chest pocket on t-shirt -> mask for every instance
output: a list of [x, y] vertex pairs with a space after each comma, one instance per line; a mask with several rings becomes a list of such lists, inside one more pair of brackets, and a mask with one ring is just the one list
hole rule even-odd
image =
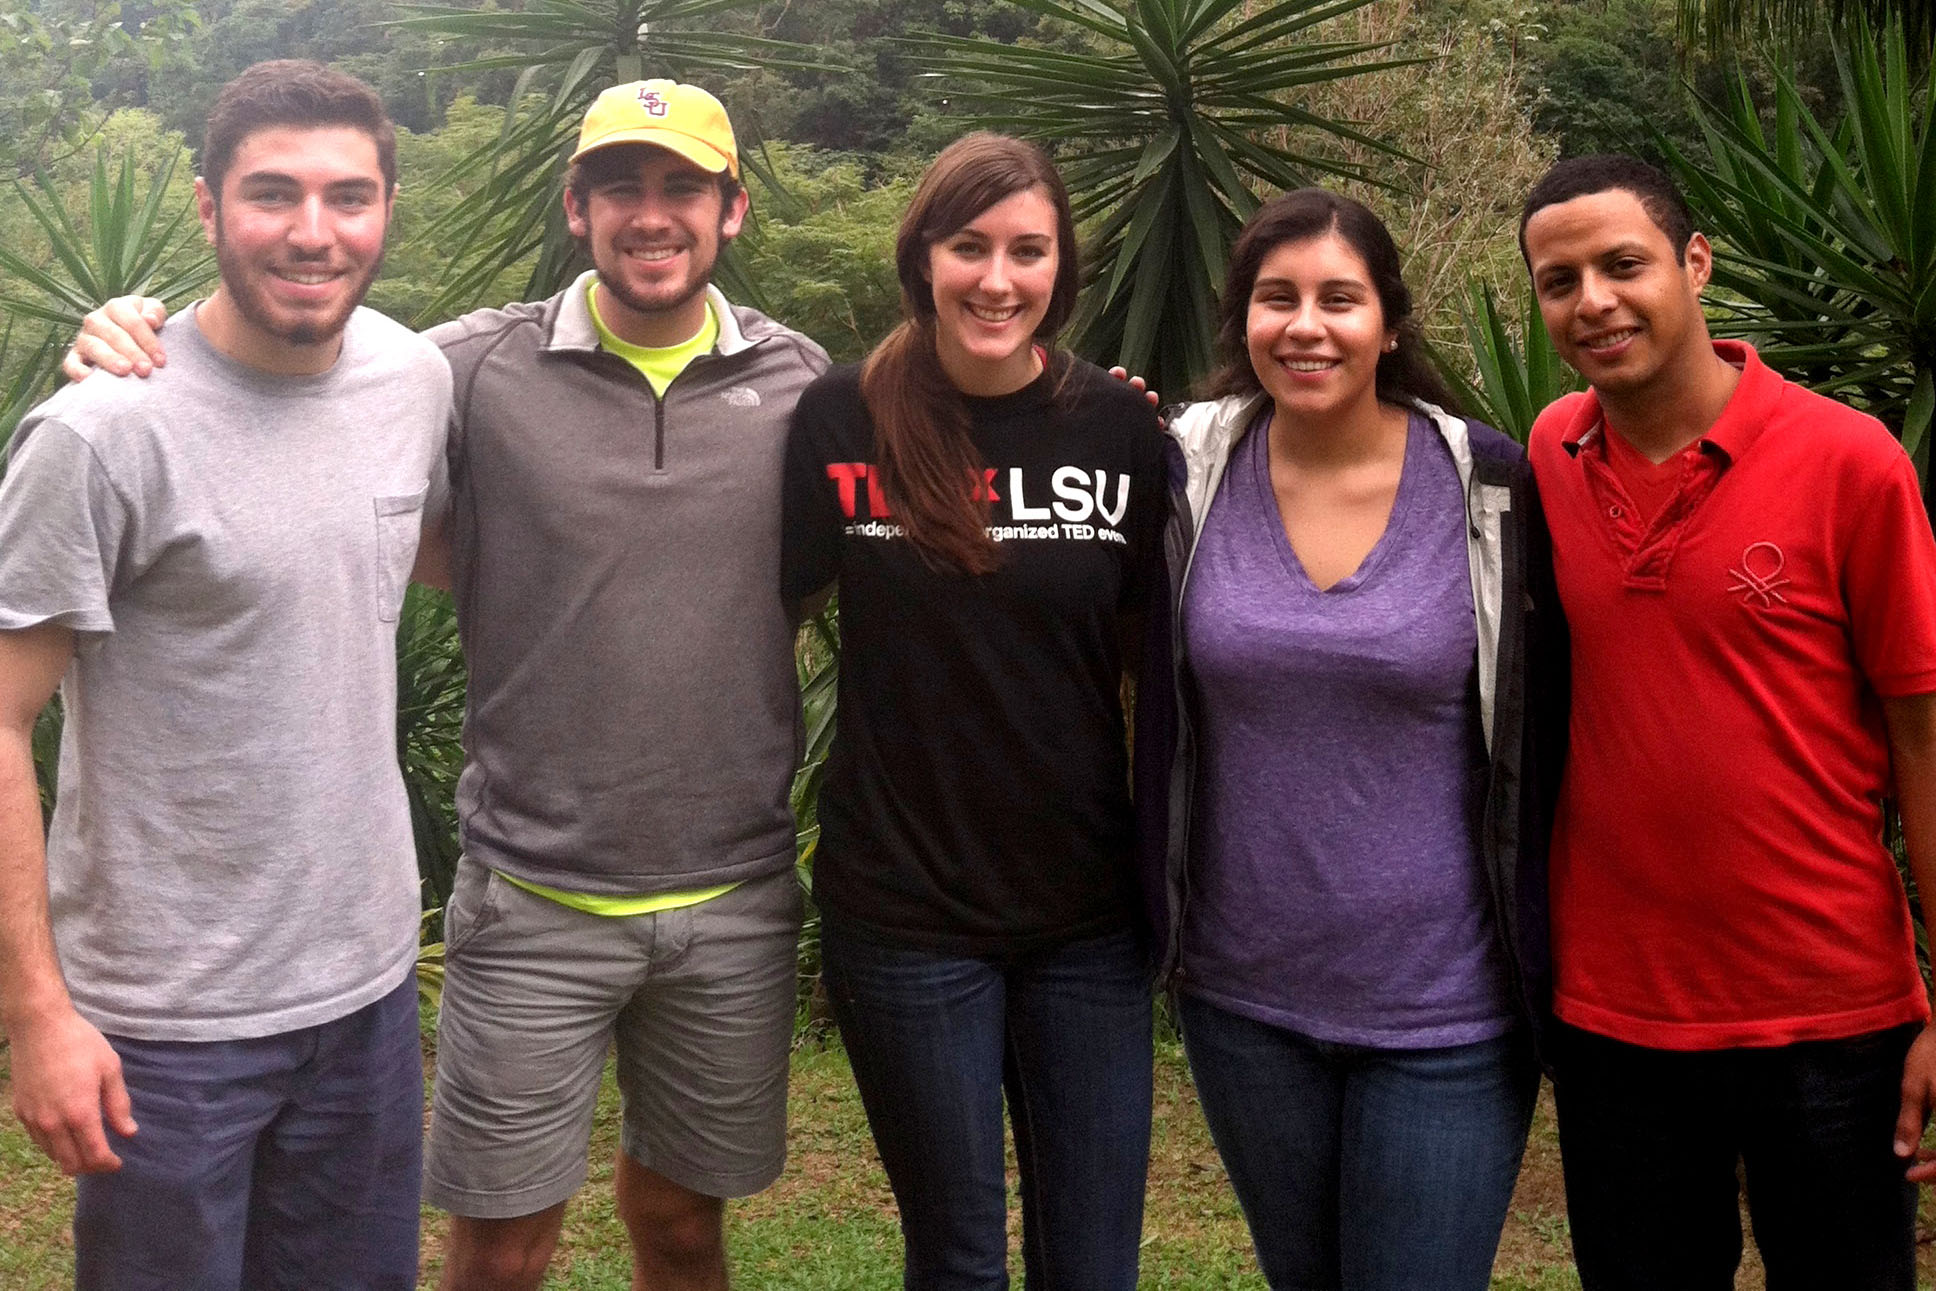
[[374, 497], [377, 537], [377, 591], [379, 616], [382, 621], [393, 622], [398, 620], [416, 554], [428, 488], [427, 484], [413, 493]]

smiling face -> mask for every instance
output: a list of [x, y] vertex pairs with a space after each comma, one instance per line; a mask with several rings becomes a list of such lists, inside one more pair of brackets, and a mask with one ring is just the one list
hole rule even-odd
[[1264, 256], [1251, 292], [1246, 322], [1246, 340], [1252, 369], [1282, 418], [1329, 422], [1377, 412], [1376, 376], [1379, 360], [1394, 340], [1365, 260], [1335, 232], [1280, 245]]
[[1032, 347], [1055, 291], [1060, 251], [1056, 241], [1057, 215], [1051, 199], [1039, 186], [1016, 192], [988, 207], [961, 228], [929, 244], [926, 276], [935, 309], [936, 346], [942, 367], [956, 388], [974, 396], [1010, 393], [1030, 383], [1038, 369]]
[[1626, 400], [1656, 391], [1710, 359], [1711, 349], [1699, 298], [1713, 267], [1707, 240], [1696, 232], [1684, 248], [1684, 262], [1678, 261], [1672, 243], [1632, 192], [1610, 189], [1539, 208], [1524, 227], [1526, 257], [1545, 326], [1558, 353], [1603, 395]]
[[380, 267], [391, 203], [372, 136], [350, 126], [306, 127], [277, 126], [253, 131], [240, 142], [216, 194], [200, 178], [196, 182], [197, 209], [221, 269], [221, 289], [198, 316], [212, 342], [236, 359], [273, 371], [320, 371], [334, 362], [343, 329]]
[[747, 210], [747, 194], [739, 190], [729, 204], [722, 193], [718, 176], [662, 148], [638, 146], [636, 165], [594, 184], [582, 199], [567, 188], [565, 206], [570, 233], [586, 242], [599, 279], [601, 317], [617, 335], [638, 345], [663, 347], [689, 340], [704, 324], [705, 294], [722, 246], [739, 232]]

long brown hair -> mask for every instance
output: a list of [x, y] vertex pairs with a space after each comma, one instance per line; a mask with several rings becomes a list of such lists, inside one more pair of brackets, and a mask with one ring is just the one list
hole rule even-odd
[[943, 150], [925, 173], [901, 222], [895, 247], [903, 320], [867, 357], [861, 371], [861, 392], [875, 427], [877, 468], [895, 520], [928, 563], [979, 575], [998, 566], [998, 547], [986, 534], [989, 504], [982, 488], [983, 462], [971, 439], [968, 405], [942, 369], [936, 345], [936, 311], [929, 276], [930, 247], [966, 226], [989, 207], [1019, 192], [1042, 188], [1055, 211], [1057, 267], [1054, 289], [1035, 338], [1047, 344], [1074, 312], [1078, 281], [1075, 234], [1066, 187], [1045, 153], [1030, 143], [984, 131], [965, 136]]

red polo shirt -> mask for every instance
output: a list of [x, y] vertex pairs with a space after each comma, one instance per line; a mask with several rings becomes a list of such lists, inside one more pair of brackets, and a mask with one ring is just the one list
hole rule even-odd
[[1561, 601], [1571, 630], [1573, 679], [1570, 746], [1551, 858], [1556, 1011], [1565, 1022], [1633, 1044], [1684, 1051], [1845, 1037], [1929, 1016], [1904, 895], [1880, 831], [1890, 763], [1878, 697], [1936, 692], [1936, 547], [1908, 455], [1877, 421], [1779, 378], [1744, 344], [1717, 341], [1714, 348], [1744, 374], [1724, 413], [1685, 461], [1676, 489], [1644, 520], [1609, 462], [1599, 404], [1589, 392], [1550, 406], [1532, 431], [1530, 454], [1552, 534]]

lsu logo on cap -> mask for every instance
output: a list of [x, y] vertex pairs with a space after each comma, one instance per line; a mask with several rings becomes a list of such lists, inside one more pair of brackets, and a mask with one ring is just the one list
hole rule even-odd
[[648, 114], [655, 117], [665, 117], [670, 108], [657, 89], [642, 86], [637, 95], [638, 101]]

